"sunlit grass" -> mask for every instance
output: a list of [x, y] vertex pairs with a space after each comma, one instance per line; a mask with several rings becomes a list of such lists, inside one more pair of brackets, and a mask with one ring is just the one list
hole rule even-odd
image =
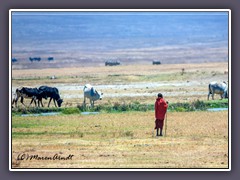
[[86, 167], [110, 168], [114, 167], [123, 168], [129, 167], [140, 168], [138, 167], [153, 168], [226, 168], [228, 165], [228, 116], [227, 110], [222, 112], [174, 112], [167, 114], [167, 135], [160, 138], [155, 138], [154, 123], [154, 112], [138, 112], [111, 114], [106, 113], [95, 115], [73, 115], [42, 117], [13, 117], [12, 124], [13, 159], [20, 152], [24, 152], [29, 150], [29, 148], [34, 149], [29, 153], [40, 154], [53, 154], [60, 151], [64, 154], [75, 154], [74, 161], [65, 162], [64, 164], [57, 164], [54, 162], [21, 162], [20, 167], [73, 167], [77, 168]]
[[[162, 137], [155, 137], [154, 125], [154, 109], [145, 112], [137, 111], [113, 112], [102, 111], [96, 115], [82, 115], [75, 109], [82, 105], [83, 99], [78, 97], [82, 93], [75, 90], [71, 91], [64, 90], [59, 93], [64, 97], [74, 95], [70, 98], [65, 98], [61, 110], [65, 110], [65, 114], [53, 116], [36, 116], [22, 117], [18, 114], [13, 114], [11, 131], [12, 139], [12, 157], [14, 167], [19, 168], [228, 168], [228, 146], [229, 142], [228, 135], [228, 111], [214, 112], [168, 112]], [[115, 84], [147, 83], [156, 82], [168, 82], [168, 86], [148, 88], [126, 89], [115, 89], [113, 93], [111, 89], [105, 89], [104, 95], [111, 93], [119, 94], [126, 93], [148, 93], [153, 95], [132, 97], [128, 96], [112, 97], [104, 96], [102, 101], [96, 101], [96, 107], [107, 105], [119, 105], [120, 109], [128, 106], [120, 106], [136, 102], [153, 106], [158, 92], [162, 92], [169, 103], [192, 103], [199, 100], [207, 102], [208, 89], [207, 84], [213, 80], [221, 81], [227, 79], [227, 74], [223, 74], [229, 63], [204, 63], [202, 64], [163, 64], [159, 66], [145, 65], [136, 65], [112, 67], [92, 67], [70, 68], [13, 70], [13, 78], [12, 83], [13, 87], [24, 86], [38, 86], [43, 85], [56, 86], [73, 84], [83, 86], [86, 82], [94, 85]], [[74, 154], [73, 160], [61, 162], [57, 161], [16, 161], [18, 154], [23, 152], [43, 156], [51, 156], [57, 153], [63, 156]], [[173, 86], [174, 82], [190, 82], [192, 81], [202, 82], [197, 86]], [[59, 111], [52, 103], [50, 108], [46, 107], [48, 100], [44, 100], [45, 110]], [[221, 100], [216, 96], [217, 100], [208, 102], [219, 104], [228, 100]], [[169, 92], [181, 92], [179, 96], [168, 95]], [[24, 108], [19, 102], [20, 108], [27, 112], [30, 108]], [[192, 95], [188, 92], [203, 92], [198, 95]], [[53, 80], [48, 78], [53, 75], [58, 78]], [[181, 74], [183, 68], [186, 70]], [[26, 99], [26, 104], [30, 102]]]

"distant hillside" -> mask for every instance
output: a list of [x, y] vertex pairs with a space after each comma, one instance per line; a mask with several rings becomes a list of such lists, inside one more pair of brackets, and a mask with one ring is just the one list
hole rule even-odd
[[[124, 64], [148, 64], [155, 60], [159, 60], [163, 63], [169, 64], [176, 63], [222, 62], [228, 61], [228, 18], [227, 14], [223, 12], [207, 13], [202, 12], [174, 13], [165, 12], [145, 13], [98, 13], [56, 13], [24, 13], [19, 12], [12, 15], [12, 57], [18, 60], [12, 64], [13, 69], [34, 68], [89, 66], [102, 66], [106, 60], [117, 60]], [[29, 57], [41, 57], [41, 61], [37, 62], [33, 62], [29, 61]], [[47, 57], [54, 57], [53, 61], [48, 61]]]
[[[105, 61], [110, 60], [115, 60], [120, 61], [121, 65], [136, 64], [151, 64], [153, 60], [158, 60], [164, 64], [187, 63], [193, 63], [216, 62], [228, 62], [228, 48], [220, 45], [216, 46], [188, 45], [190, 46], [166, 46], [151, 48], [138, 48], [126, 49], [98, 51], [86, 51], [66, 49], [67, 50], [59, 50], [59, 52], [49, 49], [51, 50], [33, 51], [35, 50], [24, 51], [20, 51], [16, 52], [14, 57], [18, 59], [18, 61], [13, 63], [12, 64], [13, 69], [40, 68], [48, 68], [69, 67], [92, 66], [104, 66]], [[31, 62], [28, 57], [35, 57], [33, 55], [41, 57], [41, 61], [35, 61]], [[49, 56], [54, 57], [54, 60], [50, 61], [47, 59]], [[55, 47], [59, 46], [56, 43]]]

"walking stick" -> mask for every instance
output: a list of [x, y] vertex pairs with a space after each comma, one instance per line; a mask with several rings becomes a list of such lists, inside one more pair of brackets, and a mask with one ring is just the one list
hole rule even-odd
[[166, 117], [165, 122], [165, 136], [167, 136], [167, 111], [165, 117]]
[[155, 129], [153, 129], [152, 132], [152, 137], [154, 137], [154, 133]]
[[154, 137], [155, 125], [154, 123], [154, 128], [152, 130], [152, 137]]

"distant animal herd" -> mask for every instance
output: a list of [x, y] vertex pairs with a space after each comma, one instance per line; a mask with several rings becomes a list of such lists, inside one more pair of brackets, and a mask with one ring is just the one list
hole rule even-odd
[[[34, 61], [38, 61], [38, 62], [42, 60], [44, 58], [38, 57], [29, 57], [29, 59], [28, 57], [29, 61], [34, 62]], [[18, 62], [18, 59], [16, 58], [12, 58], [12, 62], [14, 63]], [[54, 59], [54, 57], [48, 57], [47, 60], [49, 61], [53, 61]]]
[[[61, 107], [63, 100], [60, 96], [59, 91], [56, 87], [42, 86], [38, 87], [40, 88], [21, 87], [16, 89], [16, 90], [12, 98], [12, 107], [17, 107], [18, 100], [20, 99], [20, 102], [26, 107], [24, 103], [24, 99], [26, 98], [31, 99], [29, 106], [34, 102], [36, 107], [39, 106], [37, 107], [43, 106], [42, 100], [45, 99], [46, 101], [49, 97], [48, 107], [49, 107], [52, 100], [53, 100], [55, 107]], [[209, 100], [210, 95], [212, 96], [212, 100], [214, 100], [214, 96], [215, 94], [219, 94], [221, 99], [226, 98], [228, 98], [228, 86], [227, 82], [224, 81], [220, 83], [214, 82], [209, 83], [208, 88], [208, 95], [207, 99]], [[91, 107], [94, 107], [94, 102], [98, 100], [101, 100], [103, 95], [101, 92], [96, 90], [92, 85], [88, 84], [86, 84], [83, 89], [84, 98], [83, 105], [86, 106], [86, 99], [88, 98], [90, 102]]]
[[[115, 60], [109, 60], [105, 61], [105, 66], [117, 66], [122, 64], [118, 61], [116, 60]], [[33, 62], [36, 61], [38, 62], [42, 60], [42, 58], [40, 57], [29, 57], [29, 59], [28, 57], [29, 61]], [[159, 65], [162, 63], [158, 60], [153, 60], [152, 63], [154, 65]], [[18, 62], [18, 59], [16, 58], [12, 58], [12, 63], [14, 63]], [[47, 60], [49, 61], [53, 61], [54, 59], [54, 57], [48, 57]]]

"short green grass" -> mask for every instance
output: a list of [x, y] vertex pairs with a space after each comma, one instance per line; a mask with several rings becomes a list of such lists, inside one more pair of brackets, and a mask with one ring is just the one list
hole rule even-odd
[[[43, 113], [52, 112], [60, 112], [63, 114], [78, 114], [82, 112], [88, 111], [93, 112], [97, 111], [98, 112], [104, 112], [113, 113], [120, 112], [135, 111], [139, 111], [143, 112], [148, 111], [153, 111], [154, 109], [154, 104], [147, 104], [141, 103], [137, 101], [135, 101], [131, 103], [122, 103], [116, 102], [112, 104], [109, 103], [96, 105], [96, 106], [92, 108], [86, 106], [80, 105], [75, 106], [77, 107], [47, 108], [48, 107], [40, 108], [36, 108], [32, 107], [28, 108], [22, 107], [24, 108], [13, 108], [12, 110], [12, 114], [13, 116], [17, 115], [26, 114]], [[223, 99], [221, 100], [202, 101], [198, 100], [191, 102], [185, 102], [169, 103], [169, 107], [168, 110], [171, 111], [179, 112], [196, 111], [196, 110], [200, 111], [204, 111], [209, 108], [228, 108], [228, 99]]]

